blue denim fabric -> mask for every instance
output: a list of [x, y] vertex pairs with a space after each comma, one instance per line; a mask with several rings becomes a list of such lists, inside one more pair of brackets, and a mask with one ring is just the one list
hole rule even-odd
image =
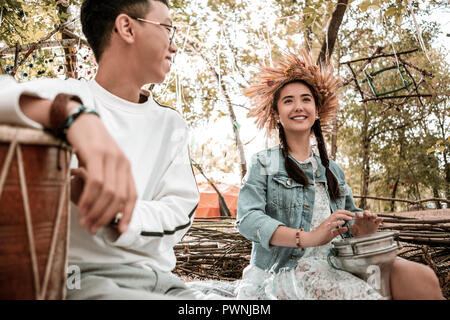
[[[277, 227], [281, 225], [293, 228], [302, 228], [306, 231], [311, 231], [310, 226], [314, 209], [315, 189], [314, 181], [324, 183], [327, 190], [327, 182], [325, 174], [325, 168], [322, 164], [319, 156], [314, 154], [318, 164], [318, 168], [313, 178], [313, 168], [311, 163], [301, 163], [292, 158], [300, 167], [309, 179], [310, 185], [306, 188], [288, 176], [284, 164], [284, 159], [279, 144], [278, 146], [262, 151], [254, 155], [246, 175], [243, 181], [243, 186], [240, 191], [238, 202], [237, 219], [236, 223], [239, 231], [242, 235], [253, 242], [251, 258], [250, 263], [264, 270], [277, 272], [282, 268], [294, 268], [305, 252], [295, 248], [274, 246], [268, 244]], [[334, 161], [330, 160], [330, 169], [337, 178], [340, 190], [341, 197], [334, 201], [329, 197], [331, 213], [337, 210], [347, 210], [353, 212], [363, 212], [355, 206], [351, 189], [345, 182], [345, 175], [343, 171]]]

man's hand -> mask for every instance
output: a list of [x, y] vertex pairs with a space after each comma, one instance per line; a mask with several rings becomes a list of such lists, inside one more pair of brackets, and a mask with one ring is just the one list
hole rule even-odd
[[364, 211], [363, 213], [359, 212], [356, 215], [355, 221], [350, 227], [351, 234], [355, 236], [360, 236], [372, 234], [377, 231], [379, 226], [382, 222], [384, 218], [378, 217], [376, 213], [372, 213], [368, 211]]
[[83, 216], [80, 224], [94, 234], [103, 226], [108, 225], [119, 212], [123, 214], [118, 226], [119, 233], [125, 233], [130, 222], [137, 198], [137, 195], [129, 161], [116, 143], [107, 131], [100, 119], [96, 115], [82, 114], [67, 131], [67, 139], [74, 148], [80, 162], [84, 164], [84, 168], [76, 172], [83, 179], [84, 185], [77, 205]]
[[72, 169], [70, 170], [71, 180], [71, 185], [70, 189], [71, 193], [71, 197], [70, 198], [73, 203], [78, 204], [80, 197], [84, 187], [85, 181], [87, 178], [87, 172], [85, 168], [83, 167], [78, 167], [80, 168]]
[[[80, 177], [84, 176], [82, 191], [77, 204], [82, 214], [81, 225], [95, 234], [99, 228], [109, 224], [118, 213], [122, 213], [122, 218], [118, 226], [119, 233], [125, 233], [130, 222], [137, 198], [137, 195], [129, 161], [106, 129], [103, 123], [96, 115], [88, 114], [82, 114], [69, 128], [66, 136], [68, 141], [74, 149], [81, 166], [86, 170], [79, 173]], [[52, 101], [22, 94], [18, 103], [26, 116], [48, 128], [50, 127], [50, 112]], [[79, 106], [78, 102], [70, 101], [67, 105], [67, 113]]]

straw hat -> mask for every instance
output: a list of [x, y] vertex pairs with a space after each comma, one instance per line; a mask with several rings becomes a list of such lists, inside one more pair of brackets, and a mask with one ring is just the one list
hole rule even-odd
[[277, 129], [276, 112], [273, 108], [273, 101], [275, 93], [287, 83], [296, 80], [303, 80], [313, 88], [318, 99], [318, 110], [321, 126], [324, 132], [331, 132], [332, 122], [339, 108], [338, 95], [338, 89], [342, 86], [339, 77], [333, 75], [333, 69], [331, 65], [324, 65], [318, 66], [314, 63], [310, 54], [303, 48], [298, 55], [291, 53], [284, 53], [279, 61], [272, 67], [262, 66], [258, 75], [253, 80], [252, 84], [244, 90], [244, 94], [252, 100], [253, 107], [249, 113], [249, 117], [256, 117], [255, 121], [259, 129], [266, 127], [267, 134], [271, 134], [272, 130]]

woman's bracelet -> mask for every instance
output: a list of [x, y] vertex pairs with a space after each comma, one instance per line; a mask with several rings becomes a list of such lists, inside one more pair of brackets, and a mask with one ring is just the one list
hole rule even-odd
[[305, 231], [301, 228], [296, 231], [296, 246], [298, 250], [302, 251], [305, 249], [301, 246], [300, 239], [300, 232]]

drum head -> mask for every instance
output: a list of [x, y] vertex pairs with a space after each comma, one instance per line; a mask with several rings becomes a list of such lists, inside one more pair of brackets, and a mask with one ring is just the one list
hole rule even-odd
[[0, 125], [0, 142], [10, 142], [15, 141], [23, 145], [39, 145], [54, 146], [61, 147], [65, 149], [70, 149], [70, 146], [65, 142], [42, 130], [35, 129], [8, 125]]

